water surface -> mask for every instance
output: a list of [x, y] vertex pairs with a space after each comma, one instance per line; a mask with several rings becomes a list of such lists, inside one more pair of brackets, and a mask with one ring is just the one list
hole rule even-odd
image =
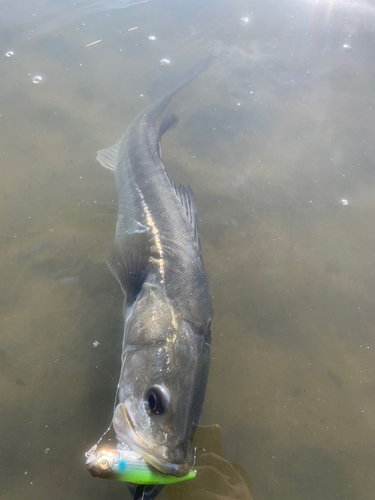
[[[132, 6], [130, 2], [63, 2], [30, 0], [17, 10], [11, 1], [0, 2], [0, 143], [2, 181], [0, 185], [1, 375], [0, 499], [130, 499], [124, 484], [94, 479], [84, 469], [84, 454], [109, 426], [119, 371], [122, 328], [121, 292], [104, 264], [104, 254], [113, 239], [116, 216], [116, 196], [113, 176], [95, 161], [96, 151], [117, 141], [136, 114], [149, 102], [147, 92], [154, 77], [174, 67], [186, 67], [208, 53], [216, 56], [210, 70], [176, 96], [168, 111], [178, 114], [181, 123], [162, 140], [163, 159], [173, 180], [193, 186], [198, 210], [204, 260], [210, 279], [214, 314], [211, 368], [202, 423], [221, 425], [217, 449], [227, 460], [240, 465], [250, 479], [253, 500], [372, 500], [374, 488], [375, 304], [375, 167], [373, 137], [375, 118], [374, 7], [369, 2], [288, 0], [248, 2], [152, 0]], [[214, 477], [205, 484], [206, 493], [194, 493], [195, 484], [167, 487], [159, 498], [203, 498], [217, 487]]]

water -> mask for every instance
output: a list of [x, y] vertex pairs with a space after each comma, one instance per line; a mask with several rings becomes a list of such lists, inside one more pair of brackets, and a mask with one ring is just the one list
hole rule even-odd
[[[130, 499], [124, 484], [92, 478], [84, 468], [84, 454], [109, 426], [119, 370], [122, 326], [120, 290], [105, 265], [103, 256], [113, 238], [116, 215], [116, 193], [112, 175], [95, 161], [96, 151], [115, 142], [148, 100], [147, 90], [155, 75], [180, 63], [184, 68], [210, 52], [216, 57], [210, 70], [176, 96], [168, 111], [178, 114], [180, 125], [163, 138], [163, 159], [174, 181], [193, 186], [199, 215], [203, 255], [210, 279], [214, 310], [212, 361], [202, 424], [218, 424], [212, 449], [231, 462], [212, 460], [216, 470], [202, 481], [167, 487], [159, 498], [209, 498], [209, 491], [231, 498], [249, 498], [248, 483], [254, 500], [373, 499], [374, 485], [375, 339], [374, 335], [375, 259], [375, 166], [373, 142], [375, 89], [374, 43], [375, 9], [369, 2], [288, 0], [253, 2], [214, 0], [182, 2], [156, 0], [126, 7], [130, 2], [62, 2], [28, 0], [22, 4], [1, 0], [0, 42], [3, 56], [0, 65], [1, 184], [0, 239], [1, 321], [0, 366], [1, 376], [0, 499]], [[227, 474], [237, 490], [225, 489], [222, 474]], [[241, 480], [230, 462], [243, 467]], [[168, 59], [171, 63], [161, 68], [160, 60]], [[35, 76], [42, 78], [37, 86], [32, 83]]]

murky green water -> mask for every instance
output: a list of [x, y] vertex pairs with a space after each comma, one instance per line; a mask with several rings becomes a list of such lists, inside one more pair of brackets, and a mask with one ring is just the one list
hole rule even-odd
[[[96, 151], [117, 141], [133, 118], [148, 102], [147, 90], [155, 75], [170, 68], [160, 66], [161, 58], [183, 67], [210, 53], [216, 57], [209, 71], [177, 95], [168, 110], [179, 115], [180, 125], [162, 139], [163, 159], [173, 180], [193, 187], [198, 209], [204, 260], [210, 278], [214, 309], [212, 361], [202, 423], [221, 425], [211, 450], [242, 467], [254, 500], [371, 500], [374, 494], [375, 298], [375, 167], [373, 139], [375, 120], [374, 7], [368, 2], [288, 0], [253, 2], [155, 0], [124, 8], [125, 2], [60, 2], [31, 0], [22, 5], [0, 0], [0, 132], [1, 174], [0, 192], [1, 372], [0, 499], [130, 499], [124, 484], [92, 478], [84, 468], [84, 454], [99, 438], [110, 422], [119, 370], [122, 328], [121, 292], [104, 264], [104, 254], [113, 239], [117, 205], [113, 176], [95, 161]], [[167, 487], [159, 498], [249, 498], [249, 493], [229, 463], [216, 458], [215, 472], [202, 482]]]

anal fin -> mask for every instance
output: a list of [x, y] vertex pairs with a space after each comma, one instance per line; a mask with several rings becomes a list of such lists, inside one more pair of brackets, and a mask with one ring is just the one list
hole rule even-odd
[[161, 138], [167, 131], [172, 129], [176, 127], [178, 123], [178, 117], [174, 114], [169, 114], [164, 117], [160, 125], [159, 130], [159, 141]]
[[186, 187], [182, 185], [178, 186], [171, 180], [173, 186], [177, 197], [181, 204], [185, 214], [191, 225], [194, 235], [194, 237], [199, 249], [200, 249], [200, 240], [198, 226], [198, 220], [193, 192], [191, 186]]

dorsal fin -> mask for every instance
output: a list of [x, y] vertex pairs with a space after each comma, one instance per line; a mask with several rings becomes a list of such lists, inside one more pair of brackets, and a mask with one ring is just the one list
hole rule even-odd
[[195, 240], [198, 246], [199, 250], [201, 249], [200, 244], [200, 240], [198, 228], [198, 218], [196, 210], [194, 197], [192, 189], [189, 184], [187, 188], [180, 184], [180, 186], [175, 185], [173, 181], [171, 180], [172, 185], [186, 215], [192, 227]]
[[125, 232], [117, 236], [106, 255], [107, 264], [111, 272], [119, 283], [129, 303], [133, 302], [136, 295], [139, 293], [145, 279], [146, 267], [148, 263], [150, 255], [150, 248], [148, 230], [142, 231]]
[[117, 163], [118, 153], [121, 141], [121, 139], [113, 145], [107, 148], [98, 151], [96, 158], [102, 166], [112, 171], [114, 171], [116, 167]]

